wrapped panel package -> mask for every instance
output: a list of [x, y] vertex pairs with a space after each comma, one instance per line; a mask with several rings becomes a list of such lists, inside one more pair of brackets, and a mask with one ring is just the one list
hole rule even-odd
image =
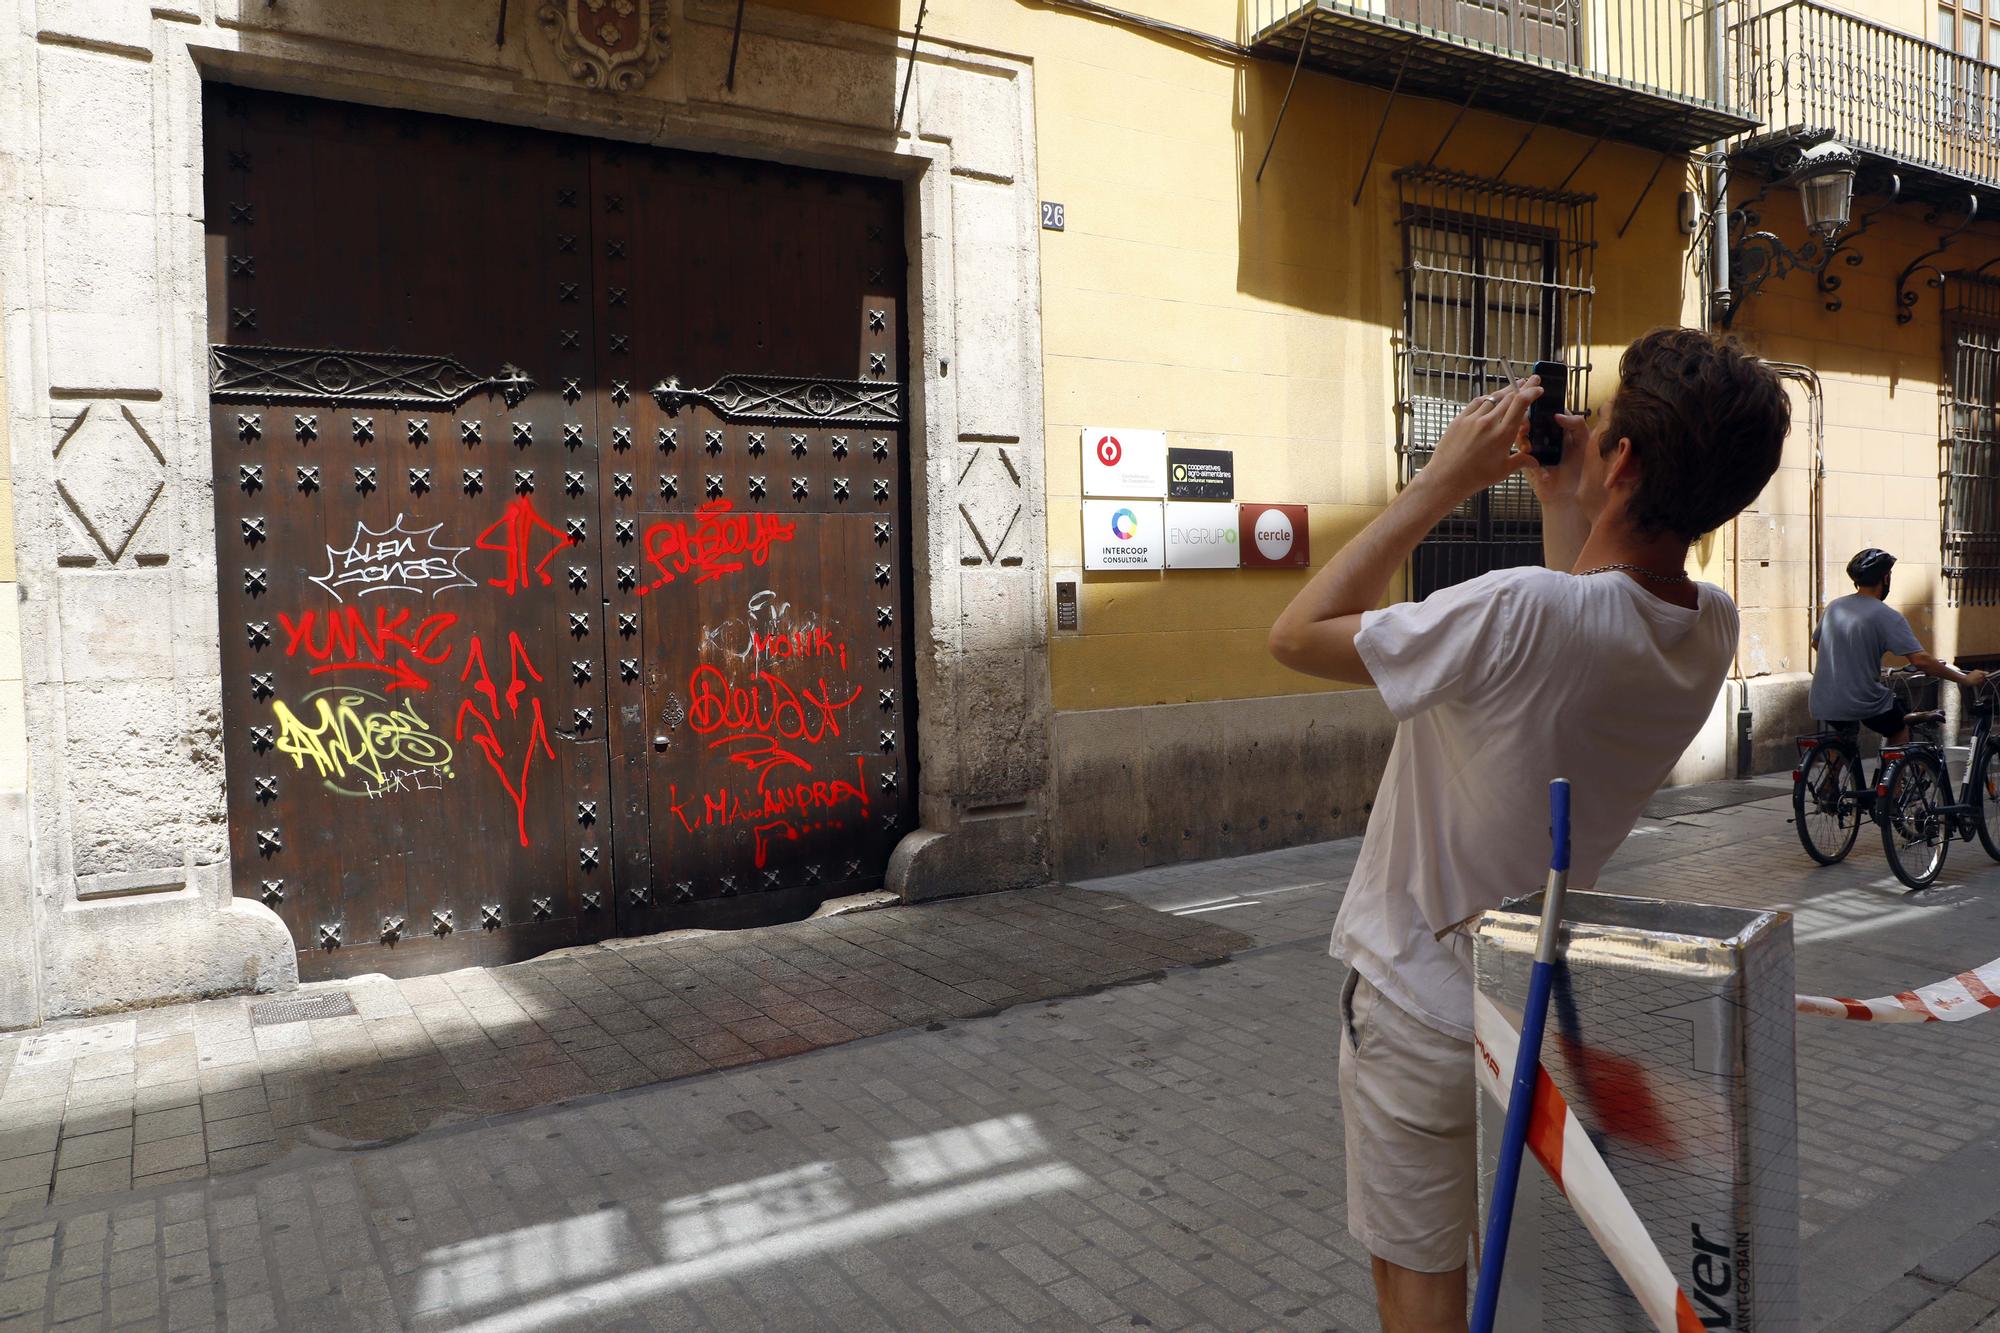
[[[1563, 945], [1541, 1058], [1708, 1328], [1795, 1333], [1799, 1319], [1799, 1211], [1791, 919], [1779, 913], [1576, 892], [1567, 894]], [[1538, 1165], [1524, 1166], [1507, 1256], [1497, 1327], [1558, 1333], [1643, 1333], [1651, 1327], [1631, 1293]], [[1542, 898], [1538, 895], [1484, 914], [1475, 931], [1476, 984], [1518, 1025], [1536, 945]], [[1482, 1218], [1491, 1187], [1503, 1117], [1490, 1098], [1482, 1097], [1479, 1136]]]

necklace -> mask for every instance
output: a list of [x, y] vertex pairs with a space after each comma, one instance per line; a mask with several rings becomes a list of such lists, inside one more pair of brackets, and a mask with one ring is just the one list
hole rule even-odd
[[1621, 562], [1602, 565], [1582, 572], [1579, 577], [1609, 572], [1627, 572], [1654, 582], [1666, 584], [1691, 583], [1691, 577], [1683, 571], [1670, 574], [1663, 574], [1634, 564]]

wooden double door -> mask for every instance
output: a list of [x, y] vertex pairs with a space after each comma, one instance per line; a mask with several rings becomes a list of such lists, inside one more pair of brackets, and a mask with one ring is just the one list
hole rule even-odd
[[227, 801], [236, 893], [268, 902], [294, 933], [303, 977], [426, 971], [519, 957], [613, 934], [796, 919], [827, 898], [874, 887], [914, 810], [902, 211], [896, 183], [211, 85], [205, 93], [209, 330]]

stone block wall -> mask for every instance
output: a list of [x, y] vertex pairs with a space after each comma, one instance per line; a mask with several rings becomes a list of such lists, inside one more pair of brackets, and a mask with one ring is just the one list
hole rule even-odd
[[15, 532], [9, 422], [5, 409], [9, 389], [4, 358], [0, 358], [0, 1030], [32, 1025], [39, 1016], [39, 971], [35, 903], [29, 867], [28, 764], [21, 638], [21, 595], [14, 556]]
[[8, 486], [24, 517], [4, 557], [18, 556], [20, 681], [7, 681], [14, 588], [0, 586], [0, 972], [0, 1024], [295, 981], [294, 941], [262, 904], [232, 897], [224, 819], [211, 456], [208, 429], [201, 86], [209, 80], [897, 177], [906, 182], [910, 311], [920, 829], [896, 855], [891, 885], [911, 899], [1048, 878], [1049, 706], [1036, 164], [1031, 66], [984, 50], [926, 40], [902, 108], [910, 49], [894, 30], [751, 5], [736, 50], [734, 0], [674, 0], [661, 66], [629, 92], [582, 87], [530, 5], [514, 5], [497, 35], [494, 9], [385, 0], [164, 0], [39, 0], [0, 33], [0, 218]]

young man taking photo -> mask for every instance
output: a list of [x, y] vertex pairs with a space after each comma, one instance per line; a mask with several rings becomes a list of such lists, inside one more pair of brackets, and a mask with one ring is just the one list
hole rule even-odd
[[[1689, 546], [1754, 500], [1779, 464], [1790, 407], [1776, 376], [1733, 344], [1690, 329], [1658, 329], [1623, 354], [1619, 384], [1594, 433], [1579, 416], [1559, 416], [1566, 442], [1560, 464], [1543, 468], [1527, 453], [1522, 427], [1540, 388], [1535, 378], [1475, 400], [1447, 427], [1429, 464], [1301, 590], [1272, 627], [1269, 646], [1279, 662], [1310, 675], [1377, 688], [1399, 727], [1334, 931], [1331, 951], [1351, 967], [1341, 1002], [1340, 1071], [1350, 1230], [1370, 1253], [1384, 1333], [1464, 1333], [1468, 1244], [1477, 1229], [1471, 944], [1462, 928], [1486, 909], [1538, 886], [1549, 857], [1547, 784], [1560, 775], [1574, 782], [1572, 883], [1589, 887], [1711, 712], [1737, 645], [1737, 612], [1725, 593], [1686, 574]], [[1461, 503], [1524, 469], [1542, 505], [1546, 566], [1498, 570], [1413, 603], [1379, 606], [1420, 541]]]
[[1864, 724], [1891, 747], [1908, 741], [1906, 713], [1880, 675], [1884, 654], [1898, 655], [1923, 674], [1976, 688], [1987, 679], [1984, 671], [1963, 672], [1927, 653], [1904, 616], [1886, 602], [1897, 557], [1875, 547], [1856, 553], [1846, 570], [1857, 591], [1830, 602], [1812, 636], [1820, 655], [1807, 700], [1813, 717], [1832, 726]]

